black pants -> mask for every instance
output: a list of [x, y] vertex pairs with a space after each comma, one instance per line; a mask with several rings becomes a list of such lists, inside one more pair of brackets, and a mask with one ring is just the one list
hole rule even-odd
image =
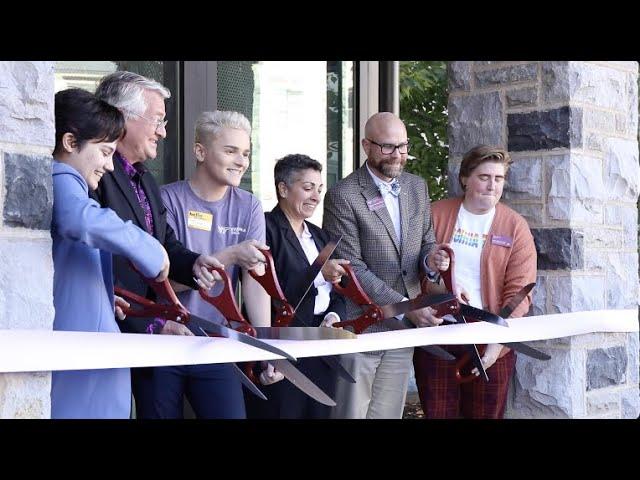
[[179, 419], [183, 418], [183, 399], [186, 395], [198, 419], [246, 419], [241, 383], [229, 364], [203, 364], [132, 369], [132, 387], [136, 405], [136, 418], [141, 419], [151, 419], [166, 418]]
[[[268, 399], [267, 401], [262, 400], [244, 389], [247, 418], [288, 419], [328, 419], [332, 407], [321, 404], [304, 393], [285, 378], [279, 382], [268, 386], [258, 385]], [[337, 376], [334, 370], [329, 367], [320, 357], [311, 357], [307, 358], [300, 358], [294, 365], [328, 395], [334, 399], [335, 395]], [[325, 315], [319, 315], [314, 318], [314, 325], [318, 325]], [[260, 368], [258, 364], [256, 371], [256, 378]]]

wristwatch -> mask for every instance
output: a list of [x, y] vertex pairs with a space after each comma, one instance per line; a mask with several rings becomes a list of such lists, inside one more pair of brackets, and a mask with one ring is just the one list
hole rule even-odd
[[433, 283], [439, 283], [440, 279], [440, 272], [434, 272], [430, 270], [427, 270], [427, 272], [426, 276], [429, 281]]
[[425, 270], [427, 279], [431, 282], [434, 283], [439, 283], [440, 279], [440, 272], [438, 271], [434, 271], [430, 269], [427, 261], [427, 257], [426, 256], [423, 262], [423, 263]]

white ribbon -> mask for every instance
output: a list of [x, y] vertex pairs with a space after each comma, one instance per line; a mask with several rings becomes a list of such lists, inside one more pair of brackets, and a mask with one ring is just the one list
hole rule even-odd
[[[0, 372], [21, 372], [115, 368], [256, 361], [283, 358], [269, 352], [228, 339], [186, 336], [51, 331], [39, 330], [0, 330]], [[363, 334], [352, 340], [320, 340], [304, 341], [282, 340], [263, 340], [284, 350], [298, 358], [390, 349], [435, 344], [476, 344], [533, 341], [599, 332], [638, 332], [638, 309], [579, 312], [508, 319], [509, 328], [481, 322], [464, 325], [454, 325], [367, 334]]]

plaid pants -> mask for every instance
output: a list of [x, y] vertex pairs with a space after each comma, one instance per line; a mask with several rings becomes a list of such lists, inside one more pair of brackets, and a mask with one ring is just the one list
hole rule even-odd
[[[489, 382], [480, 377], [470, 382], [461, 384], [456, 380], [455, 371], [456, 362], [439, 359], [419, 348], [415, 348], [414, 361], [415, 376], [421, 403], [426, 418], [443, 419], [460, 418], [483, 419], [499, 419], [503, 417], [510, 380], [514, 370], [516, 357], [513, 350], [509, 351], [506, 355], [496, 361], [487, 371]], [[446, 346], [445, 348], [458, 358], [466, 351], [463, 346]], [[460, 372], [464, 375], [469, 372]]]

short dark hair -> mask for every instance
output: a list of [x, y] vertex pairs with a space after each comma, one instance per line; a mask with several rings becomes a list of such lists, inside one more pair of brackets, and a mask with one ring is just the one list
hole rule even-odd
[[294, 181], [293, 177], [295, 173], [305, 170], [310, 169], [320, 172], [322, 172], [322, 165], [317, 161], [304, 154], [289, 154], [277, 160], [274, 169], [274, 178], [277, 198], [280, 199], [278, 188], [279, 183], [282, 182], [290, 186]]
[[98, 142], [112, 142], [123, 137], [125, 132], [125, 121], [123, 115], [118, 109], [99, 99], [93, 93], [77, 88], [72, 88], [56, 92], [55, 97], [55, 146], [53, 154], [58, 154], [62, 149], [62, 138], [65, 133], [73, 133], [79, 150], [89, 141]]
[[504, 165], [505, 171], [505, 176], [508, 171], [510, 165], [513, 163], [508, 152], [500, 147], [484, 145], [477, 145], [467, 152], [464, 156], [461, 165], [458, 177], [459, 183], [463, 191], [466, 189], [462, 182], [462, 178], [468, 178], [476, 167], [486, 162], [494, 162]]

